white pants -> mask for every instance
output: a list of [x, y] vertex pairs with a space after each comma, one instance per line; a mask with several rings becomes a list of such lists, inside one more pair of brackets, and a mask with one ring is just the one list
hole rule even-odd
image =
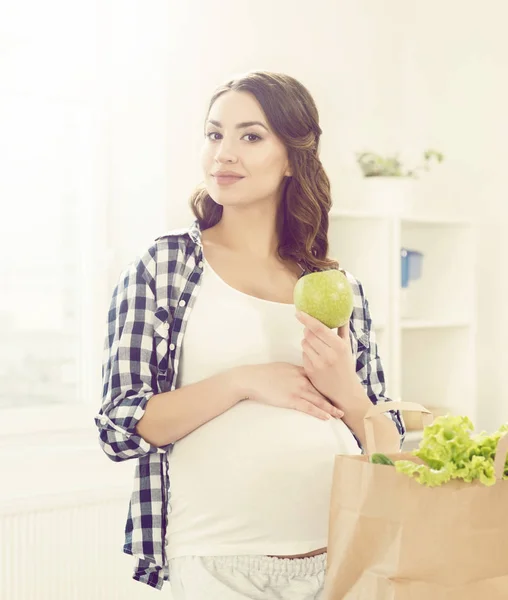
[[208, 557], [191, 556], [174, 558], [169, 561], [169, 573], [173, 600], [322, 600], [324, 596], [324, 584], [326, 564], [326, 553], [317, 556], [294, 559], [283, 559], [264, 556], [230, 556]]

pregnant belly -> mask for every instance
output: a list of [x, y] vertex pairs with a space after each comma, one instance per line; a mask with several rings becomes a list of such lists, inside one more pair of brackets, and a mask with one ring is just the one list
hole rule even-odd
[[328, 515], [334, 459], [335, 454], [356, 454], [360, 452], [353, 436], [343, 422], [334, 419], [323, 421], [300, 412], [245, 401], [196, 430], [176, 443], [170, 455], [170, 499], [171, 511], [169, 531], [170, 545], [191, 541], [201, 547], [238, 548], [239, 543], [245, 553], [258, 552], [281, 555], [304, 554], [326, 546]]

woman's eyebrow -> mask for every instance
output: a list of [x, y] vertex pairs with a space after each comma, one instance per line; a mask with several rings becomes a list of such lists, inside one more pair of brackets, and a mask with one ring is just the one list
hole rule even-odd
[[[241, 129], [256, 125], [258, 125], [264, 128], [264, 129], [268, 131], [268, 127], [261, 122], [257, 121], [249, 121], [247, 122], [243, 122], [239, 123], [236, 125], [236, 129]], [[217, 127], [222, 128], [222, 124], [218, 121], [213, 120], [209, 120], [208, 122]]]

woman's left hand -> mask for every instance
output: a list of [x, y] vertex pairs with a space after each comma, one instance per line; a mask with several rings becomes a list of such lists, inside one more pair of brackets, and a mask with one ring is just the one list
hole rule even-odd
[[303, 358], [303, 366], [307, 376], [316, 389], [336, 406], [345, 412], [346, 417], [352, 410], [356, 411], [368, 408], [371, 404], [356, 372], [354, 359], [349, 338], [349, 325], [347, 324], [338, 329], [338, 335], [325, 325], [313, 317], [298, 310], [295, 317], [305, 326], [302, 342]]

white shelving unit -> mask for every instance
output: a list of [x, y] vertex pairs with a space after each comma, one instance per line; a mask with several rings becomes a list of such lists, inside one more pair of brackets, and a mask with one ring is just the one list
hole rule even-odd
[[[476, 423], [476, 369], [475, 346], [476, 324], [475, 261], [475, 232], [473, 223], [464, 219], [409, 216], [397, 216], [350, 210], [334, 210], [330, 215], [329, 233], [330, 255], [361, 281], [368, 299], [380, 353], [385, 369], [388, 395], [394, 399], [417, 402], [432, 410], [436, 407], [455, 414], [467, 415]], [[424, 253], [421, 279], [411, 282], [405, 292], [404, 304], [401, 300], [401, 269], [400, 254], [401, 246]], [[420, 432], [408, 429], [408, 441], [417, 444]]]

